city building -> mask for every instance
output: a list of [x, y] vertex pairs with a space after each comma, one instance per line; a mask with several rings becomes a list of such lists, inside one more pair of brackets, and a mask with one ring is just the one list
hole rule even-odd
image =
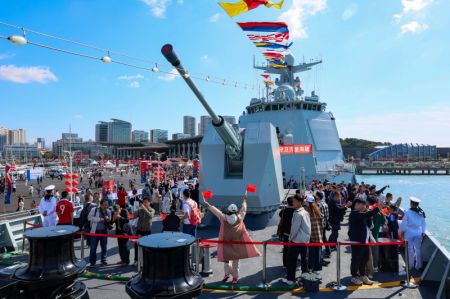
[[236, 117], [232, 116], [223, 116], [224, 120], [231, 124], [232, 125], [236, 125]]
[[384, 160], [407, 161], [418, 161], [437, 160], [437, 149], [435, 145], [403, 144], [395, 144], [397, 145], [388, 146], [380, 149], [368, 155], [370, 160]]
[[131, 135], [132, 127], [131, 123], [122, 120], [116, 119], [112, 119], [111, 118], [112, 122], [108, 122], [108, 142], [111, 143], [130, 143], [131, 141]]
[[199, 127], [199, 131], [198, 134], [200, 135], [204, 135], [206, 131], [206, 129], [211, 122], [212, 120], [210, 116], [201, 116], [200, 119]]
[[148, 142], [149, 140], [149, 133], [145, 131], [141, 130], [133, 130], [132, 133], [132, 142]]
[[92, 157], [107, 156], [111, 156], [112, 150], [110, 147], [102, 145], [93, 141], [85, 141], [75, 133], [63, 133], [62, 138], [52, 143], [52, 150], [55, 156], [61, 157], [64, 156], [65, 152], [70, 150], [78, 154], [86, 154]]
[[0, 152], [3, 151], [3, 147], [9, 144], [9, 129], [7, 128], [0, 127]]
[[195, 136], [196, 134], [196, 118], [192, 116], [184, 116], [183, 119], [183, 133], [188, 135], [191, 137]]
[[45, 139], [41, 137], [38, 137], [36, 140], [36, 145], [38, 149], [44, 149], [45, 147]]
[[151, 130], [150, 131], [150, 142], [153, 143], [162, 143], [168, 140], [168, 132], [167, 130], [159, 129], [153, 129]]
[[108, 123], [106, 122], [100, 121], [97, 125], [96, 123], [95, 132], [95, 141], [98, 142], [108, 142]]
[[181, 139], [190, 138], [191, 136], [190, 134], [180, 133], [175, 133], [173, 134], [172, 135], [172, 140], [176, 140]]
[[21, 144], [5, 145], [3, 149], [3, 156], [6, 161], [24, 162], [26, 163], [31, 161], [35, 158], [39, 158], [39, 153], [38, 149], [36, 145], [29, 145], [25, 143], [26, 144]]
[[26, 142], [26, 130], [24, 129], [10, 129], [9, 132], [9, 144], [12, 145], [21, 144], [25, 144]]

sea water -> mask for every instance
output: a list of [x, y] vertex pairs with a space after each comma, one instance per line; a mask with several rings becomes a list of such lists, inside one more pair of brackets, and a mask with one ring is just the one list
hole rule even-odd
[[368, 184], [375, 184], [378, 190], [387, 184], [391, 186], [384, 191], [384, 195], [388, 192], [392, 193], [394, 202], [400, 195], [403, 200], [401, 206], [404, 210], [410, 207], [409, 197], [414, 196], [421, 199], [420, 206], [426, 214], [426, 218], [427, 230], [448, 250], [450, 250], [450, 176], [404, 175], [382, 176], [384, 175], [357, 175], [357, 182], [364, 182]]

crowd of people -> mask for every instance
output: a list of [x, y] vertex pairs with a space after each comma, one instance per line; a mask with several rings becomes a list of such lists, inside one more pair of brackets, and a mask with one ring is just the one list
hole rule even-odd
[[[306, 243], [334, 243], [348, 239], [352, 242], [362, 243], [377, 242], [381, 235], [390, 239], [397, 240], [401, 237], [408, 241], [409, 269], [422, 270], [421, 241], [426, 231], [425, 214], [419, 207], [420, 198], [410, 197], [411, 207], [405, 214], [400, 227], [398, 221], [398, 210], [402, 200], [400, 196], [394, 203], [392, 193], [383, 193], [389, 186], [384, 187], [378, 190], [375, 185], [359, 184], [339, 184], [314, 182], [310, 187], [310, 192], [306, 195], [299, 191], [293, 196], [287, 198], [287, 205], [280, 213], [280, 220], [278, 228], [278, 236], [283, 242], [300, 243], [305, 246], [284, 246], [283, 251], [283, 265], [286, 269], [287, 275], [281, 280], [287, 284], [293, 284], [296, 280], [296, 274], [297, 260], [300, 255], [302, 273], [309, 272], [315, 272], [319, 274], [323, 267], [329, 264], [330, 253], [337, 248], [333, 246], [306, 246]], [[379, 269], [378, 247], [352, 245], [351, 252], [352, 256], [350, 268], [352, 277], [351, 282], [356, 285], [373, 285], [373, 273]], [[341, 224], [348, 209], [350, 209], [348, 235], [343, 238], [339, 235]]]
[[[419, 199], [412, 197], [410, 209], [404, 213], [403, 223], [399, 225], [399, 208], [402, 198], [398, 197], [395, 203], [391, 193], [384, 193], [389, 186], [378, 189], [375, 185], [359, 184], [339, 184], [328, 182], [313, 182], [307, 191], [296, 190], [296, 194], [287, 198], [286, 205], [279, 213], [279, 223], [277, 231], [280, 241], [287, 243], [299, 243], [299, 246], [284, 246], [282, 252], [282, 263], [286, 270], [286, 277], [281, 280], [288, 285], [297, 282], [297, 261], [300, 255], [300, 269], [302, 273], [313, 272], [319, 275], [323, 268], [327, 266], [332, 252], [336, 250], [336, 246], [306, 246], [307, 243], [334, 243], [347, 240], [360, 243], [377, 242], [380, 236], [396, 240], [403, 238], [408, 240], [409, 267], [419, 269], [423, 267], [420, 243], [425, 232], [425, 214], [419, 207]], [[220, 223], [219, 240], [230, 241], [251, 241], [244, 223], [246, 212], [246, 195], [239, 210], [236, 204], [231, 204], [225, 211], [221, 211], [205, 200], [200, 205], [199, 196], [199, 182], [182, 171], [177, 173], [168, 173], [167, 179], [161, 182], [148, 181], [138, 193], [136, 181], [130, 180], [127, 187], [120, 183], [115, 183], [114, 189], [103, 192], [93, 192], [88, 189], [81, 198], [70, 200], [65, 190], [57, 197], [54, 186], [48, 186], [39, 205], [39, 211], [44, 217], [44, 226], [73, 224], [73, 206], [75, 202], [82, 204], [83, 208], [79, 216], [78, 224], [83, 231], [94, 235], [85, 237], [90, 250], [89, 263], [94, 267], [97, 263], [97, 249], [99, 243], [101, 251], [100, 260], [101, 265], [107, 265], [108, 238], [98, 234], [108, 234], [115, 228], [115, 235], [130, 235], [145, 236], [152, 233], [152, 223], [156, 214], [161, 214], [163, 231], [180, 231], [197, 237], [197, 229], [202, 220], [203, 212], [209, 212], [218, 218]], [[373, 275], [379, 268], [378, 247], [356, 246], [351, 247], [352, 260], [350, 266], [352, 283], [356, 285], [373, 285]], [[239, 260], [261, 255], [255, 245], [229, 244], [224, 243], [218, 246], [218, 261], [224, 263], [224, 282], [232, 277], [232, 283], [237, 283], [239, 278]], [[126, 266], [131, 264], [129, 238], [117, 238], [120, 259], [119, 266]], [[349, 228], [347, 237], [340, 235], [341, 225], [349, 209]], [[134, 265], [138, 260], [138, 249], [135, 244], [134, 253]], [[114, 203], [112, 193], [118, 199]]]

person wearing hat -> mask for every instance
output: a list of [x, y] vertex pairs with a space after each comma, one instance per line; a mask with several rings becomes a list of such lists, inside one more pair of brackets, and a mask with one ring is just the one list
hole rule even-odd
[[410, 208], [404, 214], [403, 220], [400, 225], [400, 229], [403, 234], [405, 240], [408, 241], [409, 267], [411, 269], [415, 268], [419, 271], [423, 266], [422, 253], [421, 246], [422, 240], [425, 235], [426, 229], [425, 214], [423, 210], [419, 207], [420, 199], [416, 197], [410, 197]]
[[[244, 222], [247, 208], [246, 195], [242, 196], [242, 206], [239, 211], [235, 204], [230, 204], [227, 209], [227, 213], [223, 213], [218, 209], [204, 200], [204, 204], [220, 221], [219, 241], [226, 241], [253, 242], [246, 229]], [[260, 253], [254, 244], [230, 244], [218, 243], [217, 257], [218, 261], [224, 263], [224, 276], [223, 281], [225, 282], [232, 276], [232, 283], [235, 284], [238, 282], [239, 270], [239, 260], [253, 257], [260, 256]]]
[[44, 218], [44, 224], [43, 222], [44, 227], [53, 226], [57, 225], [56, 224], [57, 219], [56, 210], [57, 200], [53, 195], [53, 191], [56, 187], [54, 185], [50, 185], [45, 188], [45, 190], [46, 194], [44, 196], [41, 200], [38, 209], [40, 214], [42, 214]]

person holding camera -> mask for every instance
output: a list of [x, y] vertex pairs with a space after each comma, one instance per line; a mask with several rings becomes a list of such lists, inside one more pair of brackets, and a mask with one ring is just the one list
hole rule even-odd
[[[129, 224], [128, 210], [121, 208], [117, 203], [114, 207], [114, 212], [112, 218], [112, 223], [114, 223], [116, 228], [116, 235], [130, 235], [131, 231]], [[119, 253], [121, 260], [117, 264], [122, 265], [120, 266], [125, 266], [129, 265], [130, 261], [129, 257], [130, 255], [130, 250], [128, 247], [128, 238], [117, 238]]]
[[[89, 214], [88, 219], [90, 221], [91, 227], [90, 233], [103, 234], [107, 234], [112, 227], [110, 223], [111, 219], [111, 211], [108, 209], [109, 205], [107, 200], [103, 199], [100, 202], [100, 206], [92, 209]], [[99, 242], [101, 249], [101, 261], [102, 265], [107, 265], [106, 257], [107, 253], [107, 237], [101, 236], [91, 236], [90, 244], [90, 258], [89, 258], [91, 266], [96, 265], [97, 255], [96, 253]]]

